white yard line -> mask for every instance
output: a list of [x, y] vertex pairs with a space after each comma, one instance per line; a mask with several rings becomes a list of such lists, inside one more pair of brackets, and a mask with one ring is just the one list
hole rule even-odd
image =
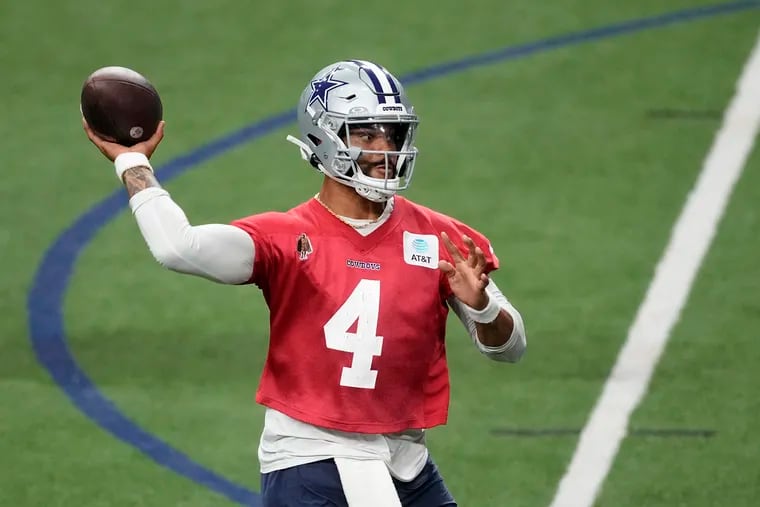
[[581, 435], [571, 462], [560, 482], [550, 507], [591, 507], [610, 469], [622, 439], [626, 434], [629, 417], [644, 395], [653, 372], [688, 296], [696, 274], [713, 238], [734, 186], [740, 176], [760, 125], [760, 41], [759, 37], [737, 83], [736, 92], [724, 114], [724, 118], [698, 179], [674, 227], [668, 244], [611, 373]]

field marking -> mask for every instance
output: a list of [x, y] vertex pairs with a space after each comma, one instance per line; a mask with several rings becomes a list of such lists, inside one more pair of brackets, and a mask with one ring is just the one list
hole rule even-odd
[[550, 507], [590, 507], [598, 494], [626, 433], [629, 417], [645, 394], [653, 372], [688, 296], [697, 272], [710, 245], [735, 185], [751, 152], [760, 123], [760, 40], [759, 36], [737, 83], [736, 92], [724, 114], [723, 121], [697, 180], [674, 227], [668, 244], [611, 373], [582, 433], [570, 464], [560, 483]]

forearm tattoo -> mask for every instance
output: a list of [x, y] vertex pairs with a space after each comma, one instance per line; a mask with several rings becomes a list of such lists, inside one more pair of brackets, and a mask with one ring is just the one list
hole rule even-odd
[[138, 166], [125, 171], [123, 175], [123, 179], [129, 198], [130, 198], [138, 192], [150, 187], [156, 187], [160, 188], [160, 185], [153, 173], [149, 168], [142, 166]]

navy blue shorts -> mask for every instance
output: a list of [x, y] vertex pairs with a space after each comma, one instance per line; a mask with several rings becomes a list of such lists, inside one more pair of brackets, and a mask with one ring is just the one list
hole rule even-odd
[[[276, 471], [261, 475], [261, 491], [263, 507], [298, 507], [302, 506], [321, 507], [347, 507], [347, 501], [343, 492], [338, 470], [333, 460], [329, 459]], [[457, 507], [456, 503], [447, 489], [435, 464], [429, 457], [426, 465], [417, 477], [408, 483], [393, 479], [397, 491], [403, 507]]]

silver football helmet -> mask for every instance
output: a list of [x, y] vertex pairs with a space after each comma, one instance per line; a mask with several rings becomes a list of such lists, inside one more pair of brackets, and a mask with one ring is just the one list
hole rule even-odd
[[[360, 60], [346, 60], [329, 65], [318, 72], [303, 92], [298, 103], [297, 117], [301, 139], [288, 135], [288, 140], [299, 146], [302, 157], [326, 175], [355, 189], [359, 195], [376, 202], [383, 202], [399, 191], [406, 189], [410, 184], [417, 155], [414, 143], [416, 128], [419, 122], [400, 82], [384, 68], [371, 62]], [[386, 125], [394, 134], [395, 150], [370, 150], [351, 145], [351, 129], [370, 125], [378, 126], [383, 132]], [[372, 177], [362, 171], [358, 161], [362, 155], [381, 156], [385, 159], [384, 178]]]

